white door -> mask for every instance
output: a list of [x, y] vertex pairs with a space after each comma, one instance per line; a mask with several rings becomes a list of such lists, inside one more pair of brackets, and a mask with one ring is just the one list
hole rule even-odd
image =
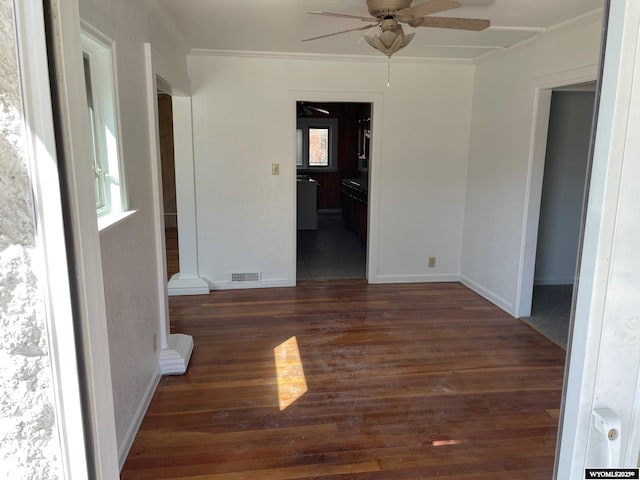
[[[601, 96], [580, 274], [575, 311], [574, 332], [570, 343], [565, 383], [565, 391], [555, 478], [559, 480], [585, 478], [585, 468], [638, 467], [640, 448], [640, 34], [640, 2], [636, 0], [611, 0]], [[594, 427], [592, 410], [607, 408], [620, 419], [619, 428], [607, 438], [611, 425], [603, 433]]]

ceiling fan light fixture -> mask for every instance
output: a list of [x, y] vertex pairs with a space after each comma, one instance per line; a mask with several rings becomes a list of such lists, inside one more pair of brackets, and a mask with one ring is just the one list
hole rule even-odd
[[378, 37], [380, 41], [384, 46], [384, 47], [388, 49], [392, 48], [393, 45], [400, 36], [394, 32], [390, 31], [385, 31], [387, 32], [382, 32]]
[[402, 26], [396, 23], [391, 29], [383, 23], [381, 26], [381, 33], [377, 35], [367, 35], [364, 37], [369, 45], [386, 55], [390, 58], [395, 53], [410, 43], [415, 34], [413, 33], [405, 35]]
[[412, 33], [404, 36], [402, 44], [400, 48], [403, 48], [411, 42], [415, 35], [415, 33]]

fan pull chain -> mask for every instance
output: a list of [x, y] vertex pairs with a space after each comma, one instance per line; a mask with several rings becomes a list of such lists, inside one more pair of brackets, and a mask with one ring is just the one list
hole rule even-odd
[[390, 87], [390, 83], [391, 67], [391, 56], [389, 56], [388, 59], [388, 75], [387, 88]]

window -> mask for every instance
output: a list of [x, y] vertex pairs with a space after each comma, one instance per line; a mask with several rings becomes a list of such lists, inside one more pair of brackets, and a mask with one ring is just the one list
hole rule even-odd
[[96, 205], [98, 217], [104, 217], [113, 213], [121, 213], [123, 209], [120, 168], [120, 159], [118, 141], [118, 131], [116, 118], [116, 97], [114, 85], [114, 75], [111, 42], [94, 34], [83, 31], [82, 36], [83, 61], [89, 132], [91, 145], [91, 157]]
[[299, 170], [335, 170], [337, 165], [337, 119], [309, 118], [299, 118], [297, 124], [297, 152], [296, 165]]

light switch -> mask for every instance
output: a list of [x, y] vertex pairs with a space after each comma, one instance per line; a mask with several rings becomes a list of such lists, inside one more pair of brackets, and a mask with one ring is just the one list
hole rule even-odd
[[279, 163], [275, 163], [273, 164], [272, 165], [272, 175], [279, 175]]

